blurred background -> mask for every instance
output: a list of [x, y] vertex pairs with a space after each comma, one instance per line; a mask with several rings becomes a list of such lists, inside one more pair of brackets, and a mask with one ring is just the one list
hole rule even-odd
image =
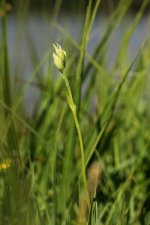
[[[42, 8], [45, 8], [47, 10], [53, 10], [54, 7], [57, 1], [55, 0], [25, 0], [27, 1], [19, 0], [10, 0], [9, 2], [14, 5], [12, 6], [18, 7], [21, 3], [24, 4], [30, 4], [30, 8], [33, 10], [40, 10], [40, 12]], [[88, 0], [82, 0], [78, 1], [74, 0], [62, 0], [58, 2], [62, 3], [61, 4], [61, 9], [67, 12], [69, 10], [77, 12], [78, 10], [82, 12], [86, 9], [88, 2]], [[104, 11], [105, 12], [111, 12], [116, 6], [119, 2], [118, 0], [101, 0], [101, 7]], [[144, 0], [132, 0], [131, 7], [130, 5], [130, 10], [133, 12], [137, 11], [140, 7], [143, 1]], [[150, 9], [150, 2], [149, 4], [146, 11], [148, 12]], [[93, 0], [93, 5], [96, 1], [97, 0]]]
[[[74, 0], [14, 0], [6, 1], [5, 5], [3, 4], [4, 0], [0, 0], [0, 17], [7, 12], [7, 22], [8, 40], [9, 50], [8, 48], [10, 67], [10, 72], [16, 83], [19, 82], [25, 83], [30, 79], [35, 70], [37, 65], [41, 62], [42, 58], [50, 51], [49, 56], [44, 62], [42, 69], [46, 77], [49, 72], [55, 73], [48, 68], [54, 68], [49, 64], [53, 64], [52, 55], [52, 43], [58, 42], [63, 45], [68, 52], [76, 51], [74, 44], [74, 42], [79, 44], [82, 38], [85, 18], [88, 0], [82, 0], [78, 1]], [[133, 0], [121, 20], [113, 31], [108, 44], [106, 62], [105, 62], [109, 69], [111, 70], [113, 64], [120, 47], [123, 38], [126, 32], [130, 27], [138, 15], [138, 11], [142, 6], [143, 0]], [[102, 38], [111, 20], [113, 14], [121, 1], [115, 0], [102, 0], [99, 7], [97, 16], [93, 26], [87, 51], [92, 54], [97, 45]], [[134, 56], [137, 50], [144, 40], [149, 37], [150, 31], [150, 16], [149, 18], [150, 3], [148, 3], [143, 14], [138, 21], [128, 45], [129, 60]], [[29, 105], [27, 111], [31, 114], [34, 103], [38, 98], [38, 89], [36, 84], [32, 84], [26, 93], [25, 98]], [[128, 1], [125, 1], [124, 8]], [[0, 24], [0, 32], [1, 30], [1, 22]], [[94, 4], [95, 0], [93, 0], [93, 6]]]

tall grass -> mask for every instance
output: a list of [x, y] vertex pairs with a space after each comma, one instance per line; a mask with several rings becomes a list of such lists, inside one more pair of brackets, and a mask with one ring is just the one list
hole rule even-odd
[[[6, 1], [2, 0], [0, 5], [1, 9], [0, 64], [0, 224], [10, 225], [41, 225], [45, 224], [52, 225], [68, 224], [83, 225], [97, 225], [150, 224], [150, 181], [149, 177], [150, 167], [150, 156], [149, 152], [150, 142], [150, 131], [149, 88], [150, 58], [150, 41], [147, 36], [132, 59], [130, 55], [129, 43], [149, 1], [144, 0], [141, 6], [123, 36], [118, 52], [111, 69], [106, 60], [109, 53], [109, 45], [111, 38], [119, 24], [126, 18], [131, 2], [130, 0], [121, 0], [112, 13], [104, 33], [92, 54], [88, 52], [93, 25], [101, 6], [99, 1], [89, 1], [82, 28], [81, 38], [79, 42], [73, 37], [58, 22], [62, 1], [57, 0], [50, 18], [44, 10], [42, 15], [49, 24], [52, 30], [59, 33], [60, 38], [64, 43], [63, 47], [67, 53], [65, 73], [61, 74], [55, 70], [52, 55], [53, 49], [52, 45], [44, 52], [43, 57], [39, 58], [36, 47], [28, 31], [24, 33], [25, 21], [30, 10], [30, 0], [25, 3], [18, 2], [16, 13], [17, 22], [15, 50], [14, 56], [19, 48], [19, 35], [23, 32], [27, 46], [31, 63], [33, 70], [28, 80], [23, 78], [19, 58], [17, 58], [17, 67], [12, 71], [9, 56], [8, 28], [7, 21], [9, 15], [6, 9]], [[26, 112], [30, 106], [28, 102], [24, 103], [25, 96], [32, 84], [39, 90], [39, 97], [30, 115]], [[77, 110], [71, 109], [73, 104]], [[69, 94], [70, 101], [66, 101]], [[14, 71], [16, 77], [12, 76]]]

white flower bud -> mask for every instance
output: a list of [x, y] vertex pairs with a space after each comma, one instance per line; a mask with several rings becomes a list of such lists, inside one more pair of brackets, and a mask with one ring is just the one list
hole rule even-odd
[[65, 69], [66, 59], [66, 53], [59, 44], [53, 44], [55, 51], [55, 53], [53, 53], [54, 64], [55, 64], [59, 71], [63, 73], [64, 69]]

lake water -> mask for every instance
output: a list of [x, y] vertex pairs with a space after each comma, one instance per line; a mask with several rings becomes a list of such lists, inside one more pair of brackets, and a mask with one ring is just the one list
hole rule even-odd
[[[26, 80], [30, 79], [33, 72], [36, 64], [40, 61], [48, 50], [53, 51], [52, 47], [52, 43], [59, 42], [65, 44], [66, 37], [55, 27], [50, 19], [37, 15], [31, 15], [27, 17], [24, 21], [18, 21], [15, 16], [10, 15], [8, 19], [8, 39], [9, 49], [10, 71], [13, 77], [22, 80], [23, 85]], [[109, 44], [108, 62], [110, 69], [120, 46], [122, 38], [127, 31], [131, 25], [134, 17], [130, 15], [124, 19], [122, 23], [117, 28], [113, 34]], [[150, 36], [150, 19], [147, 15], [143, 16], [133, 34], [129, 44], [130, 57], [133, 57], [136, 52], [145, 38]], [[70, 16], [64, 15], [60, 15], [58, 19], [58, 24], [64, 28], [72, 38], [79, 42], [81, 38], [83, 30], [83, 18], [78, 18], [74, 15]], [[92, 53], [100, 39], [101, 39], [107, 27], [110, 19], [105, 16], [98, 16], [94, 24], [88, 47], [89, 53]], [[33, 102], [35, 102], [38, 96], [38, 89], [34, 87], [30, 87], [27, 92], [25, 96], [26, 100], [29, 104], [28, 111], [32, 111]], [[42, 70], [42, 72], [45, 68], [45, 73], [47, 73], [48, 65], [49, 63], [53, 63], [52, 60], [51, 54], [49, 54]], [[1, 26], [0, 29], [1, 32]]]

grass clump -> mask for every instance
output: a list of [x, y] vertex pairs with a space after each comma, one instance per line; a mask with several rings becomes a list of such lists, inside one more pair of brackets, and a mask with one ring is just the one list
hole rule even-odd
[[[150, 118], [149, 101], [150, 39], [146, 37], [134, 56], [130, 57], [129, 43], [149, 1], [144, 0], [141, 6], [124, 34], [117, 54], [110, 68], [107, 58], [109, 54], [109, 46], [112, 36], [118, 26], [126, 18], [131, 2], [126, 0], [119, 1], [113, 12], [103, 35], [98, 42], [93, 53], [88, 53], [88, 47], [90, 46], [94, 23], [100, 9], [100, 1], [89, 1], [79, 42], [72, 37], [67, 30], [58, 23], [61, 1], [56, 1], [51, 18], [43, 11], [43, 16], [53, 31], [59, 33], [59, 42], [64, 42], [63, 49], [59, 44], [54, 45], [55, 53], [52, 58], [53, 47], [52, 43], [58, 40], [53, 40], [50, 47], [46, 48], [41, 59], [36, 46], [30, 35], [30, 31], [26, 32], [25, 21], [28, 17], [30, 2], [24, 6], [23, 14], [21, 14], [22, 2], [18, 3], [17, 12], [17, 25], [14, 58], [17, 57], [17, 61], [13, 60], [13, 66], [9, 57], [10, 52], [7, 19], [9, 20], [8, 10], [6, 10], [6, 2], [2, 0], [0, 17], [1, 27], [0, 68], [0, 219], [0, 224], [26, 224], [38, 225], [42, 224], [55, 225], [59, 224], [94, 225], [104, 225], [143, 224], [148, 225], [150, 220], [150, 209], [149, 205], [150, 195], [150, 181], [149, 177], [150, 165], [149, 146]], [[26, 43], [28, 47], [28, 56], [30, 60], [31, 74], [29, 78], [24, 78], [23, 64], [19, 60], [19, 39], [22, 32], [25, 38], [20, 40], [22, 45]], [[38, 91], [38, 98], [32, 109], [31, 114], [27, 113], [30, 102], [24, 103], [25, 96], [33, 85]], [[54, 67], [54, 62], [61, 73], [57, 76]]]

